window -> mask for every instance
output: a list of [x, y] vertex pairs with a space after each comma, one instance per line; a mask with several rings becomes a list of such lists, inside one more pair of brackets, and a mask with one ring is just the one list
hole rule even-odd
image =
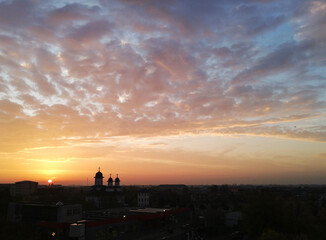
[[73, 209], [73, 215], [75, 215], [80, 214], [80, 209]]
[[73, 214], [72, 209], [67, 209], [67, 216], [69, 216]]

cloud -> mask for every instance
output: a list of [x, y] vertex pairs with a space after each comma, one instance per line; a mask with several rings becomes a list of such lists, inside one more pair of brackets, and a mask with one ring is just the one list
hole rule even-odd
[[[322, 67], [324, 62], [324, 4], [318, 1], [307, 5], [304, 1], [249, 1], [245, 3], [241, 1], [205, 1], [200, 4], [196, 1], [183, 2], [177, 1], [101, 1], [97, 4], [63, 3], [52, 4], [36, 1], [2, 1], [0, 5], [0, 108], [3, 129], [14, 129], [0, 140], [2, 151], [15, 150], [27, 147], [41, 147], [47, 144], [66, 145], [68, 138], [80, 137], [80, 142], [99, 141], [108, 136], [149, 136], [191, 133], [265, 135], [315, 141], [326, 141], [322, 136], [323, 131], [309, 128], [315, 125], [319, 126], [325, 112], [324, 83], [325, 75]], [[274, 33], [278, 36], [287, 35], [285, 42], [271, 37]], [[284, 122], [298, 125], [298, 129], [283, 126]], [[12, 144], [18, 138], [17, 145]]]
[[325, 17], [325, 11], [326, 13], [325, 4], [323, 1], [310, 1], [303, 5], [297, 13], [295, 19], [298, 26], [295, 36], [296, 39], [301, 40], [314, 40], [319, 43], [324, 43], [326, 39], [325, 28], [326, 30]]
[[74, 29], [74, 30], [70, 35], [71, 38], [77, 42], [81, 42], [85, 44], [90, 41], [97, 41], [107, 34], [110, 34], [110, 30], [111, 24], [104, 20], [99, 20], [101, 21], [96, 21], [88, 22], [88, 23], [84, 25]]
[[232, 81], [233, 84], [249, 83], [261, 80], [270, 75], [288, 71], [292, 68], [296, 68], [302, 66], [307, 60], [309, 55], [309, 51], [315, 45], [311, 42], [303, 42], [299, 44], [294, 42], [290, 42], [281, 45], [274, 51], [261, 58], [257, 59], [256, 63], [250, 68], [243, 71], [236, 76]]
[[84, 5], [76, 3], [72, 3], [74, 4], [68, 4], [62, 7], [52, 10], [47, 18], [47, 23], [51, 25], [65, 24], [70, 23], [74, 21], [79, 21], [88, 20], [90, 15], [98, 13], [100, 9], [97, 7], [88, 7]]
[[22, 113], [22, 106], [18, 104], [12, 102], [8, 100], [2, 100], [1, 99], [0, 104], [1, 113], [7, 115], [8, 117], [17, 116], [21, 115]]
[[250, 126], [246, 127], [225, 128], [214, 131], [218, 134], [240, 134], [260, 136], [271, 137], [277, 137], [294, 139], [301, 140], [308, 140], [318, 142], [326, 142], [326, 138], [325, 136], [326, 130], [325, 126], [320, 127], [315, 129], [314, 128], [310, 129], [302, 129], [294, 127], [290, 128], [291, 127], [270, 126], [266, 127], [267, 126]]
[[10, 28], [15, 27], [20, 28], [24, 26], [27, 26], [29, 23], [33, 18], [33, 12], [36, 6], [36, 5], [35, 1], [22, 1], [16, 0], [14, 1], [2, 1], [0, 4], [0, 25], [5, 28]]

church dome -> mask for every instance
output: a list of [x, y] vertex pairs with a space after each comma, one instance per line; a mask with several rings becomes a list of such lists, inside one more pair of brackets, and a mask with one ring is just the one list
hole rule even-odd
[[99, 170], [96, 174], [94, 178], [104, 178], [102, 173], [100, 172], [100, 168]]
[[111, 173], [110, 175], [110, 179], [109, 177], [108, 182], [113, 182], [113, 180], [111, 176]]
[[120, 182], [120, 179], [118, 178], [118, 174], [116, 178], [115, 177], [115, 182]]

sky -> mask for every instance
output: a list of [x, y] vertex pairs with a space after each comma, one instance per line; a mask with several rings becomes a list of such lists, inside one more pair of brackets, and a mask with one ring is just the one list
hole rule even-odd
[[55, 184], [93, 185], [95, 174], [100, 166], [106, 182], [109, 176], [118, 174], [122, 185], [161, 184], [326, 184], [326, 2], [309, 0], [221, 0], [217, 1], [179, 0], [100, 0], [96, 1], [40, 0], [0, 0], [0, 183], [30, 180], [44, 184], [51, 178]]

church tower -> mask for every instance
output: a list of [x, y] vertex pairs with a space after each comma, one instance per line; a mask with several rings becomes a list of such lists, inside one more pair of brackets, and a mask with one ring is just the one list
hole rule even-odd
[[95, 186], [102, 186], [103, 184], [103, 178], [104, 178], [102, 173], [100, 171], [100, 166], [99, 169], [94, 178], [95, 178]]
[[120, 180], [118, 176], [118, 173], [117, 176], [115, 180], [115, 187], [119, 187], [120, 185]]
[[111, 175], [110, 173], [110, 177], [107, 182], [108, 182], [108, 186], [111, 187], [113, 187], [113, 180], [111, 176]]

